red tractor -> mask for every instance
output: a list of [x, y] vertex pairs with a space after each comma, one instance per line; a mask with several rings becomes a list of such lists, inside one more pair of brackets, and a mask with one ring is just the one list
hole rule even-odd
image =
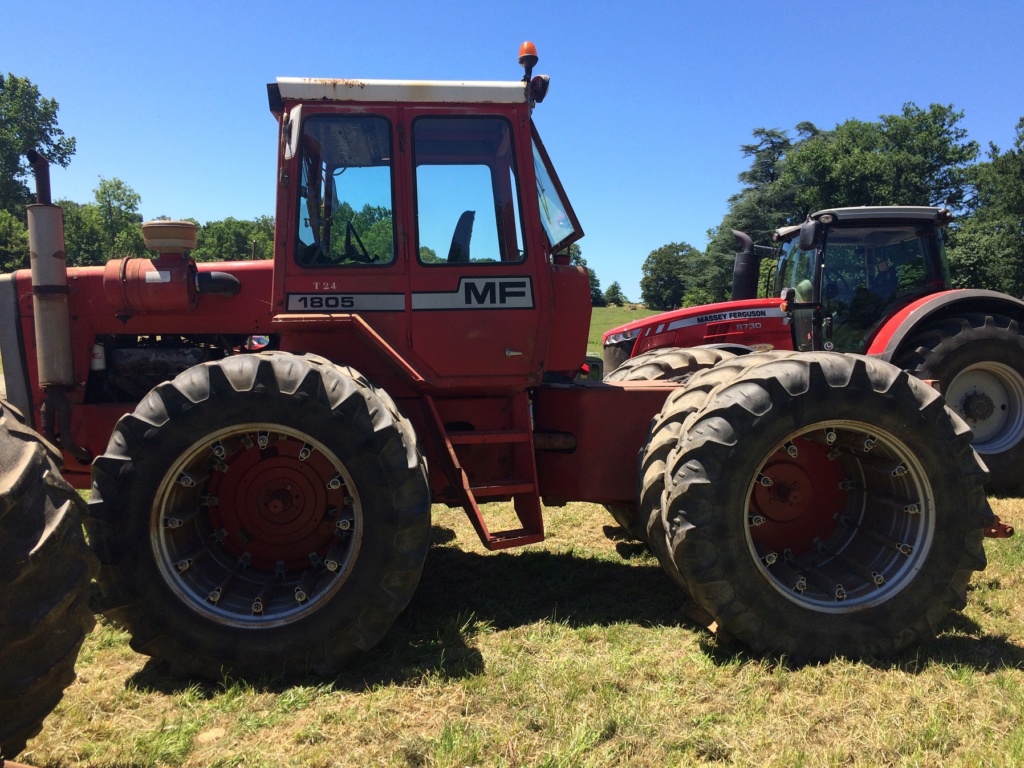
[[923, 380], [936, 380], [948, 404], [973, 428], [974, 446], [991, 471], [990, 489], [1020, 490], [1024, 450], [1024, 301], [988, 290], [952, 290], [941, 231], [952, 219], [947, 210], [929, 207], [892, 206], [829, 209], [812, 214], [806, 223], [777, 230], [773, 237], [780, 247], [766, 250], [778, 258], [773, 298], [757, 299], [759, 248], [743, 233], [733, 232], [742, 247], [735, 264], [732, 301], [678, 310], [639, 320], [604, 334], [604, 368], [612, 380], [677, 377], [694, 365], [691, 350], [706, 347], [737, 354], [766, 350], [829, 350], [867, 354], [893, 363]]
[[[983, 532], [992, 520], [983, 488], [985, 470], [970, 445], [970, 431], [931, 388], [879, 358], [828, 353], [734, 357], [687, 382], [578, 382], [591, 318], [588, 274], [569, 263], [568, 246], [583, 234], [531, 117], [547, 89], [547, 77], [532, 75], [536, 51], [523, 44], [524, 80], [505, 83], [283, 79], [269, 85], [270, 109], [277, 121], [276, 226], [274, 260], [196, 265], [187, 254], [195, 230], [184, 222], [149, 222], [143, 232], [159, 258], [113, 260], [104, 267], [62, 270], [59, 210], [33, 205], [33, 270], [0, 277], [3, 365], [8, 394], [64, 452], [66, 478], [91, 492], [86, 521], [89, 542], [101, 562], [99, 608], [130, 631], [132, 647], [185, 672], [208, 676], [338, 670], [349, 656], [378, 642], [412, 597], [428, 555], [432, 502], [463, 508], [489, 550], [542, 541], [542, 508], [576, 500], [636, 508], [665, 569], [724, 631], [759, 651], [818, 657], [890, 653], [933, 636], [941, 616], [963, 606], [971, 571], [984, 567]], [[511, 499], [520, 523], [511, 530], [491, 531], [485, 502]]]

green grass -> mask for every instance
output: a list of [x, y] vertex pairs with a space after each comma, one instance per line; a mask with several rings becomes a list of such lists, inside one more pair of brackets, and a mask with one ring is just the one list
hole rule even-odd
[[588, 354], [595, 354], [600, 356], [602, 351], [602, 336], [605, 331], [651, 315], [658, 314], [658, 311], [648, 309], [641, 305], [634, 304], [615, 307], [593, 307], [590, 330], [588, 341]]
[[[420, 586], [411, 604], [382, 642], [334, 679], [310, 678], [206, 681], [175, 678], [129, 648], [127, 634], [101, 619], [78, 656], [78, 678], [20, 760], [44, 768], [335, 766], [393, 766], [397, 768], [671, 766], [1018, 766], [1024, 760], [1024, 540], [986, 541], [989, 565], [972, 580], [967, 608], [945, 619], [935, 640], [889, 661], [842, 661], [800, 666], [778, 658], [759, 658], [688, 621], [681, 594], [646, 551], [604, 535], [611, 518], [597, 505], [571, 504], [546, 510], [548, 539], [543, 544], [501, 553], [486, 553], [462, 513], [435, 506], [433, 540]], [[653, 313], [625, 308], [595, 308], [590, 344], [600, 348], [600, 331]], [[1007, 524], [1024, 525], [1024, 502], [993, 498], [993, 507]]]
[[[126, 634], [102, 622], [87, 640], [78, 664], [79, 678], [21, 760], [43, 768], [149, 766], [391, 766], [399, 767], [554, 766], [1016, 766], [1024, 763], [1024, 540], [988, 540], [989, 567], [972, 581], [967, 609], [944, 620], [937, 639], [889, 661], [848, 661], [799, 666], [782, 659], [755, 657], [687, 621], [680, 593], [648, 553], [604, 534], [609, 515], [595, 504], [546, 509], [548, 540], [540, 545], [499, 553], [485, 553], [462, 513], [435, 506], [433, 541], [420, 587], [410, 606], [382, 642], [337, 678], [198, 681], [172, 677], [128, 648]], [[1011, 525], [1024, 523], [1024, 502], [994, 499], [995, 510]]]

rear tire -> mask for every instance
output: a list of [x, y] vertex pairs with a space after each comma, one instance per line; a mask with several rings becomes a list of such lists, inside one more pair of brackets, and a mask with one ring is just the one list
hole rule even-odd
[[61, 700], [65, 688], [75, 679], [74, 664], [83, 641], [96, 622], [88, 603], [88, 586], [97, 566], [84, 541], [81, 524], [84, 505], [79, 495], [61, 477], [57, 468], [58, 452], [33, 431], [21, 424], [12, 408], [0, 400], [0, 762], [21, 752], [27, 740], [39, 732], [43, 721]]
[[119, 421], [105, 454], [95, 461], [88, 525], [91, 540], [105, 567], [100, 577], [103, 612], [130, 630], [132, 648], [169, 664], [176, 671], [216, 678], [228, 671], [247, 676], [299, 672], [336, 673], [349, 655], [376, 645], [409, 601], [419, 580], [429, 542], [430, 504], [425, 465], [412, 430], [389, 397], [354, 371], [315, 357], [272, 352], [238, 356], [197, 366], [154, 389], [132, 413]]
[[[697, 372], [711, 368], [723, 361], [736, 357], [733, 353], [724, 350], [703, 348], [657, 348], [632, 358], [605, 377], [605, 381], [663, 381], [686, 382]], [[641, 500], [639, 509], [637, 504], [613, 503], [604, 505], [614, 519], [635, 540], [648, 542], [647, 529], [648, 511]], [[641, 499], [644, 453], [643, 448], [638, 456], [637, 481], [637, 498]]]
[[752, 355], [733, 381], [711, 390], [705, 403], [687, 419], [685, 433], [667, 459], [664, 519], [667, 551], [696, 601], [726, 633], [760, 652], [780, 652], [804, 659], [887, 655], [932, 637], [948, 611], [964, 607], [970, 574], [986, 565], [981, 536], [991, 517], [983, 487], [985, 472], [970, 445], [970, 431], [928, 387], [883, 361], [856, 355], [809, 353], [758, 363]]
[[896, 362], [919, 379], [937, 379], [948, 405], [970, 425], [974, 433], [973, 445], [986, 463], [991, 474], [988, 484], [991, 491], [1021, 492], [1024, 463], [1024, 339], [1016, 320], [1000, 315], [971, 314], [942, 322], [920, 333], [908, 345], [909, 351]]
[[768, 355], [775, 357], [789, 356], [796, 353], [789, 351], [776, 351], [759, 355], [727, 357], [712, 368], [695, 373], [685, 387], [672, 391], [659, 414], [652, 420], [648, 438], [639, 455], [638, 468], [638, 517], [644, 527], [644, 538], [668, 575], [685, 589], [685, 582], [673, 563], [669, 553], [662, 511], [664, 490], [666, 486], [666, 463], [671, 452], [676, 448], [684, 430], [686, 419], [705, 404], [711, 391], [723, 384], [730, 383], [752, 365], [763, 363]]

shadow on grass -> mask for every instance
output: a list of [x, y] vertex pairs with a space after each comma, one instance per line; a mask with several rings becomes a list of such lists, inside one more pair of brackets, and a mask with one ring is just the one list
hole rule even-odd
[[[524, 549], [512, 552], [480, 553], [442, 546], [455, 538], [451, 531], [435, 525], [423, 575], [411, 603], [376, 647], [352, 660], [346, 672], [330, 682], [319, 677], [297, 678], [244, 679], [245, 683], [267, 691], [283, 690], [297, 684], [328, 685], [347, 690], [362, 690], [371, 686], [410, 683], [427, 677], [459, 678], [481, 673], [484, 669], [483, 657], [470, 643], [480, 627], [507, 629], [543, 621], [556, 621], [571, 627], [604, 626], [621, 623], [661, 626], [687, 625], [686, 608], [693, 603], [665, 575], [653, 557], [629, 564], [573, 554]], [[222, 692], [225, 683], [209, 683], [190, 678], [170, 677], [160, 663], [151, 660], [126, 683], [139, 689], [173, 693], [197, 688], [200, 695]]]
[[[381, 642], [370, 651], [353, 659], [344, 673], [330, 681], [319, 677], [234, 678], [261, 691], [279, 692], [297, 685], [326, 686], [341, 690], [360, 691], [372, 686], [414, 683], [427, 677], [457, 679], [483, 673], [485, 660], [471, 642], [481, 627], [509, 629], [544, 621], [556, 621], [570, 627], [605, 626], [627, 622], [647, 626], [689, 626], [699, 633], [701, 649], [717, 664], [754, 663], [798, 669], [807, 664], [784, 656], [758, 656], [737, 643], [716, 637], [691, 619], [696, 605], [662, 571], [656, 560], [636, 545], [623, 542], [616, 546], [625, 560], [639, 556], [640, 562], [628, 564], [575, 554], [525, 549], [512, 552], [480, 553], [444, 546], [455, 538], [450, 530], [434, 525], [431, 548], [418, 589], [411, 602]], [[936, 663], [991, 671], [1004, 668], [1024, 668], [1024, 649], [1002, 638], [984, 635], [980, 626], [961, 613], [953, 613], [941, 624], [939, 638], [892, 658], [861, 661], [876, 668], [918, 672]], [[140, 689], [173, 694], [190, 688], [202, 695], [215, 696], [231, 681], [217, 683], [169, 676], [158, 662], [150, 661], [126, 683]]]

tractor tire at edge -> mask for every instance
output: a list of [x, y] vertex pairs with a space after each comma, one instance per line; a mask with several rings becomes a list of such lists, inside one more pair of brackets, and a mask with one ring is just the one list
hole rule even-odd
[[96, 623], [88, 604], [89, 583], [98, 566], [86, 546], [82, 531], [83, 502], [75, 490], [63, 480], [58, 469], [59, 453], [32, 430], [22, 424], [13, 408], [0, 400], [0, 763], [21, 753], [27, 740], [38, 733], [46, 716], [57, 706], [65, 689], [75, 678], [74, 664], [84, 639]]

